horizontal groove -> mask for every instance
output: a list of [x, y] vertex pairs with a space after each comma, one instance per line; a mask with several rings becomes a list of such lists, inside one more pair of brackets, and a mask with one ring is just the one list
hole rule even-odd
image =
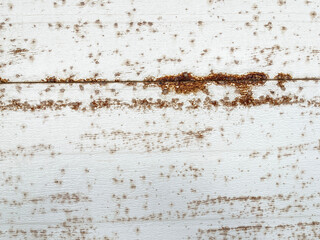
[[[4, 82], [0, 83], [0, 85], [3, 84], [99, 84], [118, 83], [122, 84], [131, 83], [157, 83], [157, 81], [139, 80], [119, 80], [121, 81], [113, 80], [107, 80], [105, 81], [84, 81], [64, 82], [55, 82], [35, 81], [24, 82], [14, 81]], [[265, 81], [284, 81], [288, 82], [301, 81], [319, 81], [320, 79], [320, 78], [295, 78], [288, 80], [268, 79], [262, 80]], [[202, 81], [208, 83], [213, 82], [217, 82], [217, 80], [206, 80]], [[173, 81], [165, 80], [167, 81], [162, 81], [162, 83], [169, 82], [176, 82], [178, 81]], [[218, 80], [221, 82], [230, 82], [230, 80]], [[185, 81], [182, 80], [178, 82], [195, 82], [189, 80]], [[240, 82], [245, 81], [249, 81], [247, 80], [237, 80]]]

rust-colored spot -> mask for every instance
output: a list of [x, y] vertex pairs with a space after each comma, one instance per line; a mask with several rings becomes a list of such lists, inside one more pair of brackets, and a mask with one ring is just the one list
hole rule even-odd
[[8, 79], [0, 78], [0, 83], [6, 83], [10, 81]]
[[185, 72], [177, 75], [171, 75], [158, 78], [147, 78], [144, 82], [146, 88], [150, 85], [154, 85], [158, 86], [162, 89], [162, 93], [167, 94], [171, 91], [180, 94], [184, 94], [195, 93], [201, 91], [208, 94], [207, 85], [212, 82], [218, 85], [234, 86], [242, 92], [247, 89], [254, 85], [260, 85], [264, 84], [266, 79], [268, 79], [268, 75], [264, 73], [256, 72], [240, 75], [234, 74], [212, 73], [206, 76], [201, 77], [195, 76], [190, 73]]
[[26, 49], [16, 48], [18, 49], [11, 50], [10, 52], [15, 55], [17, 54], [21, 54], [30, 51]]
[[274, 79], [279, 80], [292, 80], [293, 79], [291, 75], [290, 74], [278, 73], [274, 78]]
[[105, 79], [88, 78], [82, 79], [75, 79], [71, 77], [62, 79], [61, 78], [57, 78], [54, 76], [52, 77], [48, 77], [44, 79], [41, 80], [41, 82], [54, 83], [68, 83], [85, 82], [94, 82], [92, 83], [99, 82], [104, 82], [107, 80]]
[[281, 89], [281, 90], [285, 91], [286, 89], [284, 85], [284, 83], [288, 80], [292, 80], [292, 76], [289, 74], [279, 73], [273, 78], [280, 81], [277, 82], [277, 87], [278, 85]]
[[204, 91], [202, 92], [208, 93], [207, 87], [207, 83], [206, 81], [194, 76], [190, 73], [181, 73], [181, 74], [162, 77], [154, 79], [155, 78], [148, 78], [144, 80], [145, 85], [143, 86], [147, 87], [150, 85], [155, 85], [159, 86], [162, 90], [163, 95], [164, 94], [168, 94], [170, 92], [168, 91], [173, 91], [179, 94], [185, 94], [194, 93], [200, 91]]
[[10, 103], [6, 105], [0, 105], [0, 111], [7, 110], [18, 110], [29, 111], [44, 110], [48, 109], [55, 110], [60, 110], [67, 107], [71, 108], [73, 110], [79, 110], [82, 103], [80, 102], [71, 102], [65, 103], [64, 101], [60, 100], [56, 101], [56, 102], [52, 100], [42, 101], [38, 104], [36, 104], [32, 105], [27, 102], [22, 102], [18, 99], [14, 99], [9, 101]]

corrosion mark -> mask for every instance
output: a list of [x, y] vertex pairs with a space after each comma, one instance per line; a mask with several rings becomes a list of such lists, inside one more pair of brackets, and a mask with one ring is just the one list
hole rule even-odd
[[207, 85], [212, 83], [217, 85], [224, 86], [231, 86], [236, 88], [236, 92], [240, 94], [240, 96], [236, 97], [234, 101], [229, 101], [221, 100], [221, 103], [226, 106], [234, 107], [239, 105], [250, 106], [254, 106], [264, 104], [268, 104], [277, 105], [292, 101], [289, 99], [283, 99], [279, 100], [271, 99], [271, 97], [267, 97], [260, 99], [254, 98], [252, 90], [254, 86], [259, 86], [264, 85], [267, 79], [269, 78], [267, 74], [260, 72], [253, 72], [241, 75], [235, 74], [212, 73], [206, 76], [200, 77], [195, 76], [190, 73], [185, 72], [178, 75], [174, 75], [157, 78], [155, 79], [149, 78], [145, 80], [145, 87], [152, 85], [153, 86], [157, 86], [161, 88], [163, 94], [168, 94], [169, 90], [179, 94], [186, 94], [195, 93], [201, 91], [208, 95]]
[[210, 75], [199, 77], [187, 72], [176, 75], [171, 75], [157, 78], [150, 77], [144, 80], [145, 87], [151, 86], [159, 86], [162, 90], [162, 94], [167, 94], [172, 91], [178, 94], [186, 94], [195, 93], [201, 91], [208, 94], [207, 85], [211, 82], [215, 83], [218, 85], [231, 85], [243, 90], [250, 87], [254, 85], [263, 85], [268, 78], [268, 75], [264, 73], [260, 72], [253, 72], [241, 75], [235, 74], [213, 73], [208, 74]]
[[304, 228], [308, 226], [319, 226], [320, 222], [312, 221], [314, 222], [300, 222], [296, 224], [283, 224], [274, 226], [257, 224], [257, 225], [242, 226], [232, 227], [228, 227], [226, 226], [218, 228], [210, 229], [205, 229], [207, 230], [199, 229], [198, 231], [198, 235], [199, 233], [201, 240], [204, 234], [210, 235], [219, 232], [223, 232], [224, 235], [228, 235], [228, 232], [233, 231], [240, 232], [244, 232], [251, 231], [255, 232], [263, 230], [280, 229], [284, 229], [293, 228], [297, 227]]
[[291, 75], [290, 74], [278, 73], [274, 78], [274, 79], [279, 80], [292, 80], [293, 79]]
[[286, 89], [284, 85], [284, 84], [287, 80], [291, 80], [293, 79], [291, 75], [289, 74], [279, 73], [274, 77], [276, 80], [280, 80], [277, 83], [277, 87], [278, 85], [281, 89], [281, 90], [285, 91]]
[[15, 55], [18, 54], [22, 54], [29, 51], [30, 50], [18, 48], [16, 49], [10, 51], [10, 52]]
[[53, 110], [60, 110], [67, 107], [71, 108], [73, 110], [79, 110], [82, 103], [80, 102], [65, 102], [61, 100], [55, 101], [51, 100], [41, 101], [40, 103], [36, 104], [31, 104], [27, 102], [22, 102], [18, 99], [14, 99], [9, 101], [9, 104], [5, 105], [1, 104], [3, 102], [0, 102], [0, 111], [5, 110], [18, 110], [29, 111], [44, 110], [48, 109]]
[[254, 97], [251, 91], [246, 91], [246, 92], [237, 97], [233, 100], [225, 99], [225, 98], [214, 100], [209, 97], [202, 99], [191, 100], [186, 102], [182, 101], [177, 98], [167, 100], [148, 98], [141, 99], [137, 98], [126, 101], [109, 98], [92, 100], [90, 103], [86, 104], [79, 102], [71, 102], [67, 100], [56, 100], [58, 101], [50, 100], [42, 101], [33, 104], [26, 101], [22, 102], [21, 100], [17, 99], [8, 100], [7, 102], [0, 102], [0, 111], [32, 111], [30, 112], [41, 110], [61, 110], [65, 108], [69, 108], [76, 111], [80, 111], [84, 112], [89, 111], [95, 111], [99, 109], [121, 109], [123, 108], [128, 109], [143, 110], [141, 111], [156, 109], [165, 109], [170, 108], [176, 110], [181, 110], [210, 109], [222, 106], [232, 109], [238, 106], [250, 107], [264, 105], [278, 106], [281, 105], [304, 104], [308, 106], [320, 107], [320, 102], [316, 100], [306, 100], [297, 96], [290, 96], [273, 97], [268, 95], [257, 98]]
[[[298, 78], [294, 79], [290, 74], [279, 73], [273, 78], [269, 78], [268, 74], [261, 72], [251, 72], [244, 74], [215, 73], [212, 71], [208, 76], [196, 76], [188, 72], [184, 72], [174, 75], [169, 75], [157, 78], [152, 76], [148, 77], [143, 80], [122, 80], [117, 78], [109, 80], [105, 78], [97, 78], [99, 74], [95, 73], [93, 77], [89, 78], [74, 78], [76, 75], [71, 75], [66, 78], [59, 78], [55, 76], [49, 76], [38, 81], [19, 82], [11, 81], [8, 79], [2, 79], [0, 76], [0, 83], [77, 83], [114, 83], [112, 82], [129, 84], [133, 85], [140, 82], [144, 83], [145, 87], [152, 86], [158, 86], [162, 88], [164, 94], [168, 94], [169, 90], [179, 94], [184, 94], [195, 93], [201, 91], [208, 94], [207, 84], [214, 83], [221, 85], [231, 85], [240, 88], [244, 86], [262, 85], [268, 80], [281, 80], [285, 81], [290, 80], [318, 80], [318, 78]], [[15, 49], [14, 53], [24, 53], [28, 49]], [[122, 73], [118, 72], [114, 74], [118, 78]], [[29, 56], [30, 60], [34, 60], [32, 56]], [[207, 52], [206, 48], [203, 53]]]
[[104, 82], [107, 80], [105, 79], [88, 78], [82, 79], [75, 79], [72, 77], [64, 78], [64, 79], [53, 76], [54, 77], [48, 77], [44, 79], [41, 80], [41, 82], [52, 83], [68, 83], [85, 82], [90, 82], [94, 83], [99, 82]]
[[5, 83], [10, 82], [8, 81], [10, 80], [6, 79], [0, 77], [0, 83]]

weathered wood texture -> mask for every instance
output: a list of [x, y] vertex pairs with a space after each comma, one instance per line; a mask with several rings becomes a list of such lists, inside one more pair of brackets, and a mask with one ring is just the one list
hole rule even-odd
[[160, 88], [153, 86], [146, 87], [141, 83], [131, 85], [120, 83], [98, 84], [8, 84], [0, 86], [0, 126], [1, 130], [0, 147], [1, 189], [0, 206], [1, 210], [0, 238], [5, 239], [199, 239], [231, 238], [288, 239], [319, 239], [320, 223], [320, 175], [320, 139], [320, 97], [319, 82], [308, 80], [280, 84], [276, 81], [268, 81], [264, 85], [251, 87], [253, 101], [247, 104], [235, 99], [243, 94], [236, 87], [208, 84], [206, 93], [202, 92], [180, 95], [170, 92], [164, 96]]
[[[263, 0], [257, 1], [235, 0], [186, 1], [174, 0], [153, 1], [61, 0], [2, 0], [0, 6], [0, 239], [252, 239], [320, 239], [320, 81], [303, 79], [320, 77], [319, 56], [320, 50], [319, 1]], [[207, 75], [210, 71], [243, 74], [250, 71], [267, 73], [269, 80], [248, 81], [225, 81], [140, 82], [146, 78], [191, 71], [195, 76]], [[106, 80], [102, 83], [37, 83], [48, 77], [82, 79], [92, 78]], [[281, 72], [291, 74], [296, 81], [270, 80]], [[10, 84], [1, 84], [7, 79]], [[120, 83], [114, 81], [132, 80]]]
[[0, 47], [1, 51], [0, 76], [11, 81], [38, 81], [49, 76], [84, 78], [97, 77], [112, 80], [116, 78], [123, 80], [141, 80], [149, 76], [159, 76], [187, 71], [202, 75], [211, 71], [233, 73], [244, 73], [250, 71], [264, 71], [272, 77], [279, 72], [290, 73], [294, 78], [320, 77], [319, 59], [320, 47], [319, 37], [320, 33], [319, 22], [319, 1], [263, 0], [256, 1], [238, 0], [220, 1], [222, 0], [194, 1], [170, 0], [156, 1], [140, 0], [136, 1], [122, 0], [113, 1], [101, 0], [55, 0], [21, 0], [17, 1], [3, 0], [0, 4]]

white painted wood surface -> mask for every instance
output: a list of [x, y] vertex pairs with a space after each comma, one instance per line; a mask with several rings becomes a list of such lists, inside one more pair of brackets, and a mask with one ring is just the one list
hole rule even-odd
[[[231, 101], [237, 95], [234, 88], [209, 85], [209, 95], [201, 93], [178, 96], [173, 93], [162, 95], [161, 89], [154, 87], [143, 89], [142, 84], [131, 86], [119, 83], [103, 85], [95, 84], [10, 84], [1, 86], [1, 180], [1, 238], [6, 239], [46, 239], [104, 239], [183, 239], [234, 238], [299, 239], [314, 239], [319, 237], [320, 181], [319, 177], [320, 125], [319, 118], [320, 90], [318, 81], [301, 81], [285, 83], [285, 92], [277, 86], [275, 81], [271, 81], [262, 86], [253, 89], [256, 100], [274, 90], [274, 97], [290, 96], [293, 100], [297, 95], [301, 103], [285, 104], [273, 107], [268, 104], [252, 107], [237, 106], [232, 108], [224, 106], [215, 107], [204, 102], [224, 100], [227, 96]], [[134, 104], [148, 99], [149, 103], [161, 101], [173, 104], [161, 109], [156, 105]], [[45, 101], [46, 109], [31, 111]], [[107, 100], [111, 103], [105, 107], [94, 103]]]
[[[320, 239], [320, 109], [319, 52], [319, 1], [235, 1], [117, 1], [91, 0], [75, 1], [5, 0], [0, 2], [0, 78], [10, 81], [0, 85], [0, 239], [282, 239]], [[263, 71], [272, 78], [279, 72], [290, 73], [297, 80], [283, 82], [271, 80], [256, 86], [211, 82], [205, 83], [205, 90], [184, 94], [163, 91], [160, 87], [147, 85], [141, 82], [145, 77], [179, 73], [185, 71], [204, 76], [211, 71], [243, 74], [250, 71]], [[93, 77], [112, 81], [131, 80], [137, 83], [34, 83], [53, 76], [60, 78], [84, 79]], [[301, 78], [316, 78], [307, 81]]]
[[241, 74], [250, 71], [264, 71], [272, 77], [279, 72], [290, 73], [294, 78], [320, 77], [319, 59], [320, 49], [319, 37], [320, 33], [319, 23], [319, 1], [267, 0], [252, 1], [244, 0], [232, 0], [224, 1], [218, 0], [202, 1], [190, 0], [185, 1], [177, 0], [150, 1], [146, 0], [119, 0], [115, 1], [99, 0], [55, 0], [21, 0], [17, 1], [3, 0], [0, 5], [1, 64], [0, 75], [12, 81], [38, 81], [47, 77], [55, 76], [62, 79], [71, 76], [78, 78], [90, 78], [96, 76], [103, 79], [142, 80], [146, 77], [173, 74], [186, 71], [201, 75], [207, 74], [211, 71]]

